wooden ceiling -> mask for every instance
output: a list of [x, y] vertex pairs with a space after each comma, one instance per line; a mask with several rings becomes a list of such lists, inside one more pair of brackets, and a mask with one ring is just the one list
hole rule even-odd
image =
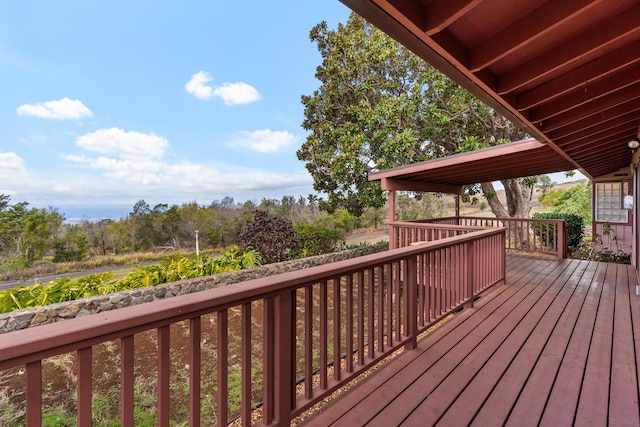
[[[561, 156], [572, 166], [591, 178], [615, 172], [630, 165], [632, 155], [625, 144], [639, 135], [640, 113], [640, 0], [341, 0], [344, 4], [407, 47], [518, 125], [536, 139], [548, 145], [553, 151], [552, 156]], [[543, 162], [538, 173], [548, 173]], [[549, 167], [556, 163], [549, 157]]]

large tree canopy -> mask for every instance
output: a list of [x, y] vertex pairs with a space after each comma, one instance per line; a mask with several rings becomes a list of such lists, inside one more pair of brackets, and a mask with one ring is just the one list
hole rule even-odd
[[[325, 21], [311, 29], [310, 38], [316, 44], [323, 59], [315, 74], [322, 84], [311, 96], [301, 96], [306, 111], [303, 127], [311, 132], [297, 153], [314, 179], [314, 189], [328, 196], [319, 206], [330, 212], [342, 207], [359, 216], [367, 206], [380, 207], [386, 202], [378, 182], [368, 182], [368, 173], [525, 138], [525, 134], [508, 121], [437, 70], [409, 51], [397, 42], [353, 13], [345, 25], [340, 24], [336, 30], [328, 30]], [[499, 216], [528, 216], [535, 178], [503, 181], [507, 196], [507, 208], [497, 199], [492, 183], [479, 183], [493, 212]]]

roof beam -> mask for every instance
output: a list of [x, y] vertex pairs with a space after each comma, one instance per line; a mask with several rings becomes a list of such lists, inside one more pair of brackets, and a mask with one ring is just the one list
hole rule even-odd
[[633, 100], [640, 98], [640, 83], [636, 83], [628, 88], [626, 91], [619, 91], [602, 97], [596, 102], [592, 102], [583, 106], [580, 112], [571, 110], [547, 120], [539, 123], [540, 128], [546, 133], [555, 130], [584, 118], [590, 117], [597, 122], [597, 118], [591, 117], [597, 114], [602, 115], [603, 111]]
[[572, 154], [574, 157], [582, 159], [589, 159], [593, 158], [594, 152], [598, 152], [609, 157], [615, 154], [615, 151], [629, 153], [626, 143], [631, 137], [632, 139], [633, 132], [628, 130], [622, 130], [617, 133], [610, 134], [606, 136], [602, 136], [598, 138], [597, 142], [589, 142], [588, 144], [568, 146], [566, 151]]
[[527, 15], [481, 43], [470, 52], [469, 68], [474, 72], [489, 66], [512, 52], [536, 39], [543, 38], [554, 29], [563, 25], [570, 19], [579, 13], [583, 13], [591, 7], [599, 3], [599, 1], [586, 0], [569, 1], [552, 1], [546, 3]]
[[[625, 135], [632, 135], [636, 128], [634, 124], [629, 124], [606, 130], [606, 131], [591, 135], [589, 138], [583, 138], [570, 141], [558, 141], [558, 143], [568, 154], [578, 154], [582, 150], [588, 150], [592, 147], [595, 146], [611, 144], [625, 139]], [[624, 141], [624, 147], [626, 150], [626, 141]], [[612, 147], [608, 147], [609, 151]]]
[[640, 33], [640, 4], [626, 10], [583, 33], [568, 40], [550, 51], [546, 51], [499, 77], [498, 93], [503, 94], [514, 91], [531, 82], [543, 80], [552, 72], [567, 70], [576, 62], [597, 51], [602, 51], [622, 38]]
[[613, 74], [626, 67], [640, 62], [640, 38], [627, 47], [613, 51], [603, 56], [596, 60], [592, 61], [569, 72], [518, 96], [516, 106], [519, 111], [530, 109], [544, 103], [560, 97], [597, 79], [604, 78]]
[[394, 191], [407, 191], [430, 192], [455, 194], [462, 195], [465, 188], [462, 186], [418, 181], [414, 181], [390, 178], [381, 178], [381, 187], [383, 190]]
[[601, 118], [601, 120], [597, 121], [590, 119], [581, 120], [558, 130], [550, 133], [550, 137], [555, 141], [559, 141], [563, 138], [569, 137], [576, 134], [589, 134], [601, 132], [609, 128], [614, 127], [631, 122], [637, 122], [638, 118], [638, 114], [637, 111], [640, 110], [640, 98], [636, 103], [638, 107], [628, 109], [621, 109], [621, 115], [607, 115]]
[[595, 82], [591, 84], [585, 84], [583, 89], [579, 89], [563, 97], [543, 105], [530, 112], [530, 121], [537, 122], [543, 121], [572, 109], [577, 108], [589, 102], [592, 102], [604, 96], [620, 91], [624, 91], [628, 87], [636, 83], [640, 82], [640, 65], [635, 65], [607, 78]]
[[449, 25], [457, 20], [469, 11], [482, 2], [482, 0], [434, 0], [424, 9], [424, 30], [427, 35], [432, 35], [441, 31]]

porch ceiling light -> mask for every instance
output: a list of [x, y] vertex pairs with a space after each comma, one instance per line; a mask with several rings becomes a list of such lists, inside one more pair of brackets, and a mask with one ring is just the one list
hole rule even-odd
[[632, 153], [635, 153], [638, 149], [640, 146], [640, 138], [635, 138], [627, 142], [627, 146]]

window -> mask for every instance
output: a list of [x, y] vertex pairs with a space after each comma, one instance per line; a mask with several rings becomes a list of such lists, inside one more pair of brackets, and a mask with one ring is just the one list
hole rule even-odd
[[624, 209], [623, 202], [626, 196], [630, 196], [628, 180], [621, 182], [595, 183], [595, 220], [599, 222], [609, 222], [624, 223], [628, 222], [628, 210]]

